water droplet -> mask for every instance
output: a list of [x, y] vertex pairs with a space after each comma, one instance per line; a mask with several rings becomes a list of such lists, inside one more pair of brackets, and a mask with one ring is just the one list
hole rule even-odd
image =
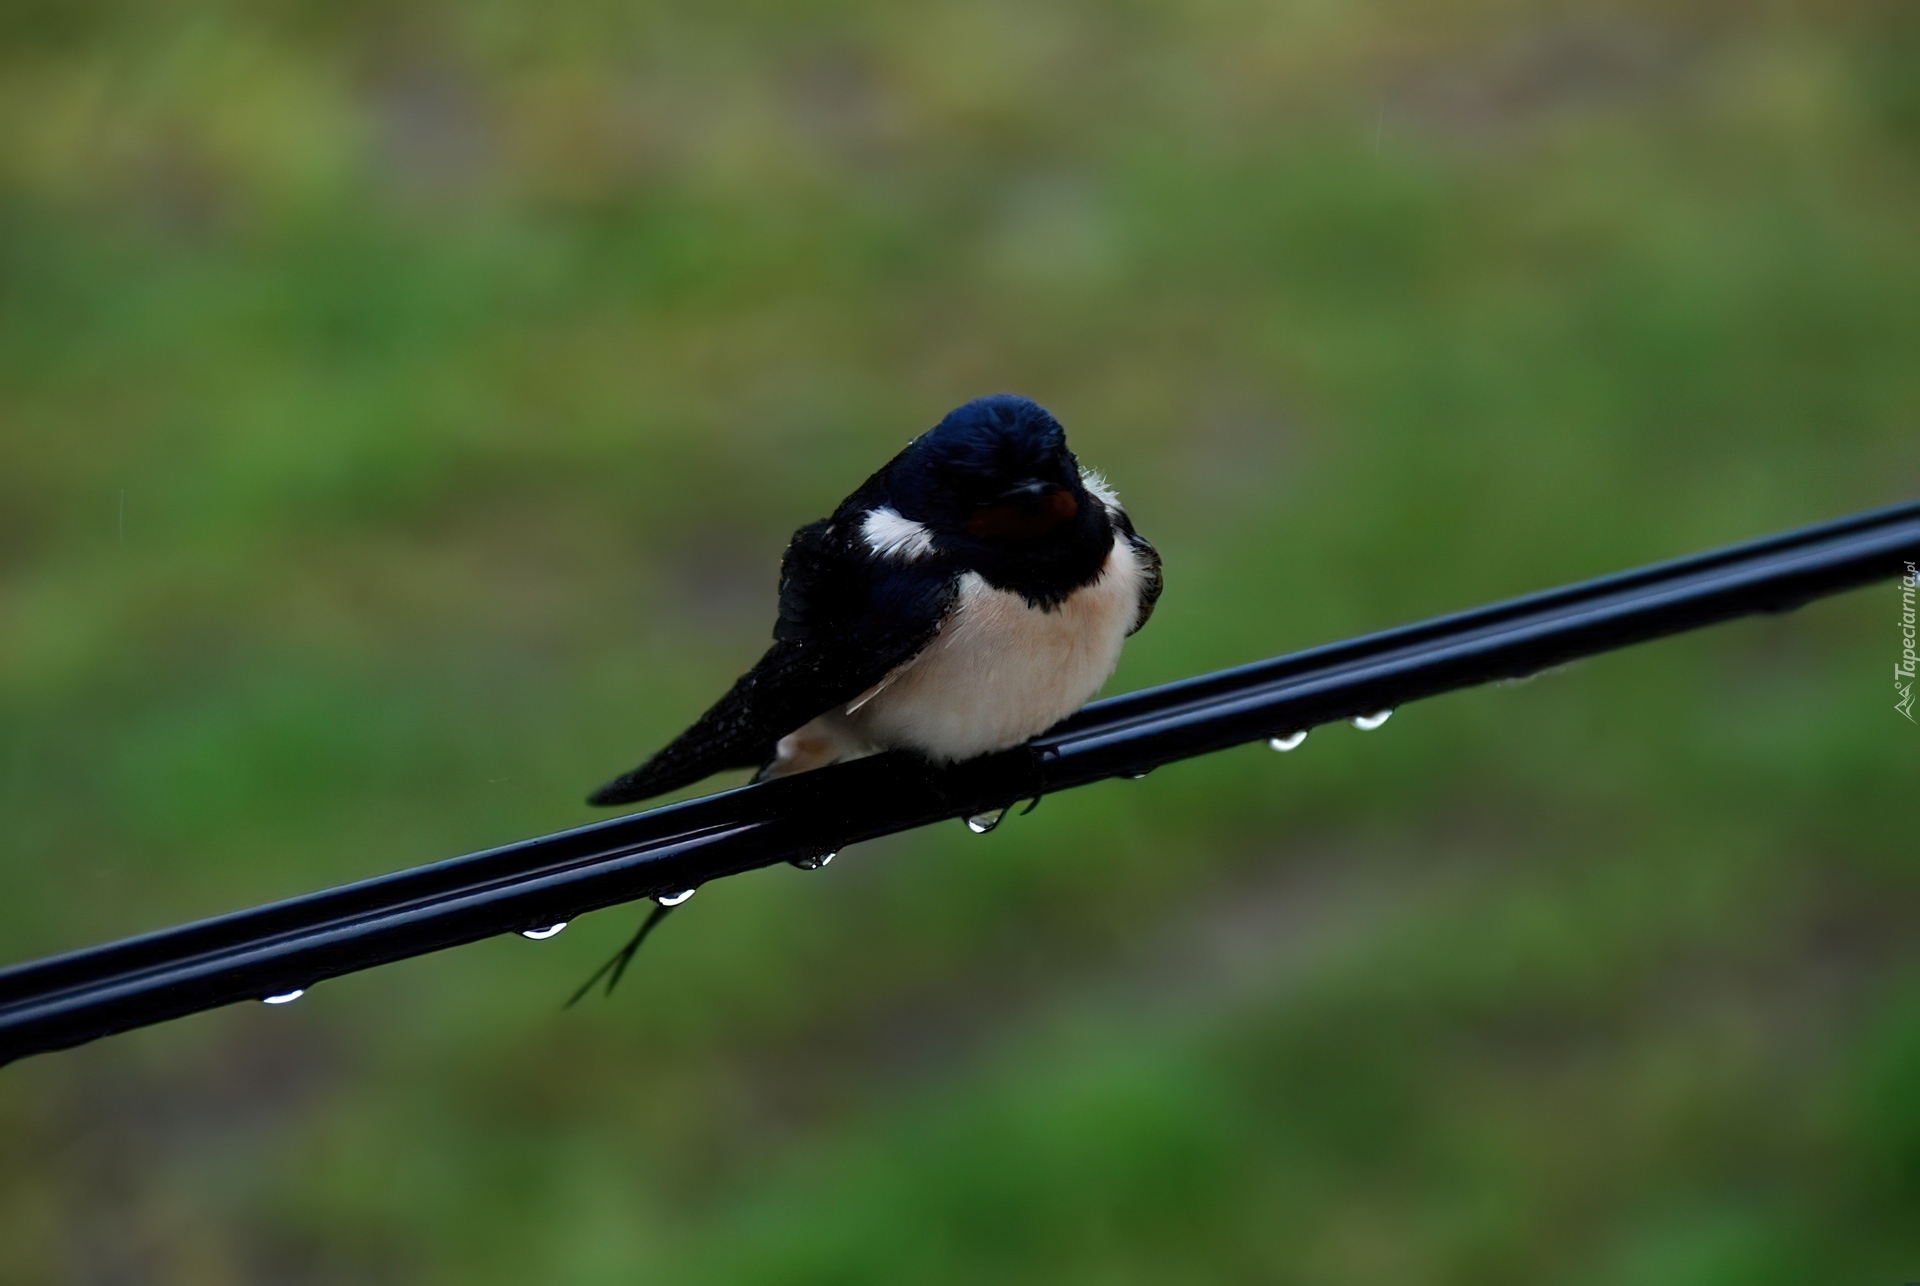
[[1308, 735], [1308, 730], [1298, 730], [1283, 736], [1277, 736], [1269, 739], [1268, 744], [1271, 749], [1277, 752], [1289, 752], [1299, 747], [1306, 739]]
[[675, 907], [685, 902], [693, 896], [696, 890], [690, 888], [678, 892], [656, 895], [655, 899], [658, 904], [665, 907]]
[[305, 992], [305, 988], [297, 988], [291, 991], [263, 998], [263, 1003], [271, 1005], [280, 1005], [290, 1003], [300, 998]]
[[568, 922], [559, 922], [544, 928], [525, 930], [521, 931], [521, 936], [533, 940], [544, 940], [554, 937], [567, 927]]
[[966, 825], [974, 834], [984, 834], [993, 830], [1000, 822], [1005, 812], [1005, 808], [992, 808], [966, 818]]
[[1355, 728], [1365, 731], [1369, 731], [1377, 729], [1386, 723], [1393, 713], [1393, 709], [1384, 709], [1370, 715], [1356, 716], [1352, 718], [1351, 723]]
[[1148, 776], [1152, 769], [1144, 769], [1136, 772], [1125, 774], [1129, 780], [1141, 780]]
[[838, 851], [829, 852], [793, 859], [790, 864], [800, 869], [812, 871], [820, 869], [830, 864], [836, 855]]

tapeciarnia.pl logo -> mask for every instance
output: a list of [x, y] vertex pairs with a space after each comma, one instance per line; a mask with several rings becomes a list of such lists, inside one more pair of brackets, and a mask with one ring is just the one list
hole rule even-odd
[[1900, 621], [1902, 640], [1902, 653], [1894, 671], [1897, 697], [1895, 710], [1912, 722], [1916, 722], [1913, 711], [1914, 700], [1913, 685], [1916, 672], [1916, 591], [1920, 591], [1920, 572], [1912, 561], [1905, 563], [1907, 574], [1901, 579], [1902, 607]]

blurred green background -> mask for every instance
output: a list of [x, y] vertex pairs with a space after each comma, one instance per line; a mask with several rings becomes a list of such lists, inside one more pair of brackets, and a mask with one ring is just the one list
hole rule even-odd
[[[1374, 3], [468, 4], [10, 2], [0, 26], [0, 959], [23, 959], [580, 822], [582, 793], [662, 743], [760, 652], [783, 541], [961, 399], [1008, 388], [1048, 403], [1166, 556], [1168, 593], [1109, 690], [1159, 681], [1920, 493], [1920, 10], [1911, 3]], [[1887, 584], [1782, 618], [1742, 623], [1406, 709], [1378, 734], [1330, 727], [1285, 759], [1252, 747], [1059, 797], [983, 839], [956, 824], [713, 885], [660, 932], [610, 1003], [559, 1004], [630, 930], [637, 908], [595, 914], [546, 944], [505, 938], [322, 985], [289, 1009], [240, 1006], [0, 1070], [0, 1281], [11, 1283], [1670, 1283], [1894, 1283], [1920, 1277], [1920, 732], [1892, 712], [1899, 597]]]

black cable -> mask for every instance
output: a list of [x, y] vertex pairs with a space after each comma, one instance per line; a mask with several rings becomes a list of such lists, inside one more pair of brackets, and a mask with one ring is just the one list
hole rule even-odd
[[1097, 702], [1025, 746], [941, 770], [904, 755], [886, 755], [725, 792], [145, 935], [0, 970], [0, 1063], [237, 1001], [287, 994], [324, 979], [502, 933], [542, 929], [609, 905], [689, 890], [720, 877], [785, 861], [809, 865], [845, 845], [952, 817], [986, 817], [1018, 801], [1113, 776], [1135, 776], [1166, 762], [1370, 713], [1492, 680], [1523, 677], [1572, 660], [1752, 613], [1781, 611], [1899, 573], [1920, 555], [1920, 502], [1911, 502]]

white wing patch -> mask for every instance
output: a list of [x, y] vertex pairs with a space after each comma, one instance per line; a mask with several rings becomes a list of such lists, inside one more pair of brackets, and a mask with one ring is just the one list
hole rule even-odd
[[932, 553], [934, 549], [934, 536], [924, 525], [906, 518], [888, 505], [871, 510], [864, 518], [861, 530], [862, 538], [871, 552], [879, 558], [910, 562]]
[[1081, 469], [1081, 481], [1086, 490], [1104, 506], [1110, 516], [1117, 516], [1122, 513], [1121, 503], [1115, 491], [1102, 475], [1092, 469]]

